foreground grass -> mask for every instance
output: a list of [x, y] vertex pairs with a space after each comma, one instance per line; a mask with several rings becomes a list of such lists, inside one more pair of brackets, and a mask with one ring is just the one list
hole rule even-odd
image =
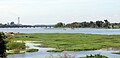
[[80, 57], [83, 58], [107, 58], [109, 57], [105, 56], [99, 54], [95, 54], [97, 55], [92, 55], [88, 56], [88, 55], [85, 57]]
[[119, 50], [120, 46], [120, 35], [105, 35], [89, 34], [72, 34], [56, 33], [37, 33], [39, 34], [35, 33], [37, 34], [16, 34], [14, 40], [30, 41], [42, 41], [37, 43], [43, 44], [42, 45], [42, 47], [48, 47], [55, 48], [60, 50], [71, 51], [75, 51], [90, 50], [95, 50], [105, 48], [113, 47], [114, 48], [118, 48]]

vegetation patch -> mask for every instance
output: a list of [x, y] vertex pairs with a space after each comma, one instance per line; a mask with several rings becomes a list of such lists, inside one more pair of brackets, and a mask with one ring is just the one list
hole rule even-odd
[[[120, 47], [120, 35], [106, 35], [90, 34], [78, 34], [62, 33], [34, 33], [30, 34], [17, 34], [14, 36], [20, 36], [16, 38], [13, 39], [17, 41], [17, 40], [26, 41], [43, 41], [41, 42], [37, 42], [37, 44], [43, 44], [39, 47], [44, 47], [55, 48], [60, 50], [69, 51], [76, 51], [91, 50], [97, 50], [99, 49], [113, 47], [119, 49]], [[28, 38], [30, 37], [28, 36], [33, 36], [33, 38]], [[26, 37], [27, 35], [28, 37]]]
[[15, 49], [24, 50], [26, 48], [25, 43], [15, 42], [11, 42], [7, 43], [7, 49], [10, 50], [14, 50], [12, 49], [17, 50]]
[[[21, 38], [21, 36], [15, 37], [16, 34], [12, 32], [7, 32], [9, 33], [4, 33], [4, 36], [5, 40], [4, 38], [5, 46], [7, 47], [3, 48], [7, 50], [4, 50], [8, 53], [6, 54], [12, 54], [25, 53], [25, 51], [26, 47], [24, 42], [18, 42], [14, 41], [14, 38]], [[2, 34], [2, 36], [3, 36], [3, 35]]]
[[30, 49], [26, 50], [26, 52], [38, 52], [40, 50], [36, 49]]
[[63, 52], [64, 50], [57, 49], [55, 50], [49, 50], [46, 52]]

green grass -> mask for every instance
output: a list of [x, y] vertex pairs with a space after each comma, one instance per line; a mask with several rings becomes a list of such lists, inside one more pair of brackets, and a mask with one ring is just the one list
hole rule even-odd
[[120, 35], [105, 35], [89, 34], [76, 34], [60, 33], [37, 33], [33, 34], [16, 34], [14, 40], [30, 41], [43, 41], [41, 42], [36, 42], [42, 44], [43, 47], [49, 47], [58, 49], [68, 51], [75, 51], [90, 50], [95, 50], [99, 49], [112, 47], [115, 48], [120, 48]]

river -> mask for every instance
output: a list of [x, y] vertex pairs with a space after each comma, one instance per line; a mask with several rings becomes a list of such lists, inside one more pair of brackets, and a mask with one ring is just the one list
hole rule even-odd
[[23, 33], [79, 33], [92, 34], [120, 34], [120, 29], [103, 29], [89, 28], [73, 28], [75, 29], [67, 28], [0, 28], [0, 32], [13, 32], [18, 33], [16, 32]]

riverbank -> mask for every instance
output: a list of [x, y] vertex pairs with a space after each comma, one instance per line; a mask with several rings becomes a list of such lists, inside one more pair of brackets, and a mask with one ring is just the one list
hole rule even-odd
[[62, 33], [33, 33], [29, 34], [16, 34], [14, 40], [29, 41], [41, 41], [39, 42], [34, 42], [37, 43], [42, 44], [37, 46], [43, 47], [47, 47], [54, 48], [61, 50], [68, 51], [78, 51], [91, 50], [95, 50], [104, 49], [111, 48], [120, 49], [120, 43], [119, 45], [120, 41], [120, 35], [106, 35], [90, 34], [78, 34]]

